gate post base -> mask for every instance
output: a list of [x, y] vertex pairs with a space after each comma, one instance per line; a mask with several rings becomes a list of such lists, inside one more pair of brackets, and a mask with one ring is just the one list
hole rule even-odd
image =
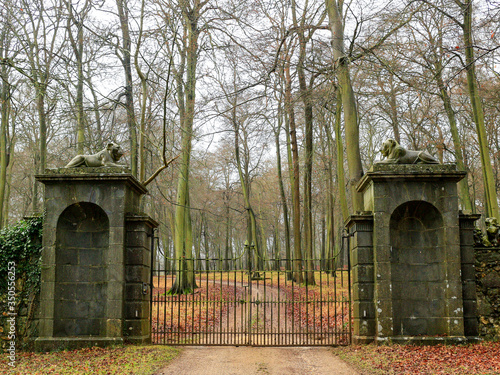
[[463, 344], [469, 342], [465, 336], [402, 336], [393, 336], [384, 340], [384, 338], [378, 338], [377, 341], [379, 343], [387, 343], [389, 342], [399, 344], [426, 345], [459, 344]]
[[357, 345], [364, 345], [369, 344], [375, 341], [375, 337], [373, 336], [354, 336], [353, 334], [352, 339], [352, 344]]

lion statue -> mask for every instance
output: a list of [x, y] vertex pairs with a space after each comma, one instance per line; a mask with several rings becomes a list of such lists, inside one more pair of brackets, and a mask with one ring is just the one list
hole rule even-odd
[[483, 234], [481, 229], [476, 227], [475, 226], [473, 233], [474, 242], [474, 246], [486, 246], [483, 240]]
[[485, 219], [486, 233], [486, 234], [483, 239], [483, 244], [486, 246], [495, 246], [495, 247], [500, 245], [500, 226], [496, 217], [490, 217]]
[[126, 166], [117, 163], [119, 159], [123, 156], [123, 153], [120, 146], [115, 143], [111, 142], [107, 144], [106, 148], [95, 154], [91, 155], [78, 155], [73, 158], [66, 166], [66, 168], [89, 167], [124, 167]]
[[399, 144], [396, 140], [392, 139], [387, 139], [383, 144], [381, 151], [383, 157], [382, 160], [376, 163], [399, 164], [439, 164], [439, 161], [432, 156], [428, 153], [424, 151], [418, 151], [408, 150], [401, 146]]

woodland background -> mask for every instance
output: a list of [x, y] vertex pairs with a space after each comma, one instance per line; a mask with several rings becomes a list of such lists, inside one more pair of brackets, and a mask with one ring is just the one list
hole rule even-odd
[[122, 160], [139, 180], [148, 182], [149, 193], [142, 208], [160, 223], [159, 253], [173, 258], [175, 245], [178, 259], [191, 251], [198, 256], [231, 259], [242, 253], [245, 241], [253, 242], [262, 260], [281, 257], [331, 258], [338, 254], [344, 220], [361, 207], [352, 187], [378, 157], [378, 150], [385, 138], [393, 138], [409, 149], [425, 149], [445, 163], [455, 162], [469, 174], [460, 187], [461, 209], [498, 217], [497, 191], [500, 187], [500, 92], [499, 3], [495, 1], [449, 0], [382, 1], [302, 0], [0, 0], [0, 222], [3, 227], [42, 210], [42, 188], [33, 177], [47, 168], [63, 167], [75, 154], [98, 152], [113, 140], [128, 152]]

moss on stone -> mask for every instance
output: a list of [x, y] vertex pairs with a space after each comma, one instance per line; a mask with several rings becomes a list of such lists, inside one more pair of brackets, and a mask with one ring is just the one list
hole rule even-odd
[[456, 164], [394, 164], [376, 163], [370, 168], [368, 172], [382, 172], [413, 173], [428, 173], [453, 172], [457, 171]]
[[128, 167], [82, 167], [80, 168], [62, 168], [46, 169], [44, 173], [54, 175], [54, 174], [61, 175], [75, 175], [96, 174], [114, 174], [118, 173], [123, 174], [130, 174], [131, 172]]

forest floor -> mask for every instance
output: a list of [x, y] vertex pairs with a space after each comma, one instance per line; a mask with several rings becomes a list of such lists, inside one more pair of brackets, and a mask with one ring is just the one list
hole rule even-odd
[[93, 347], [76, 350], [64, 350], [47, 353], [38, 353], [22, 351], [17, 352], [14, 364], [11, 368], [6, 352], [0, 356], [0, 374], [31, 375], [44, 375], [48, 374], [61, 375], [152, 375], [163, 368], [174, 358], [179, 354], [179, 349], [166, 346], [150, 345], [128, 345], [104, 348]]
[[425, 375], [443, 374], [450, 375], [491, 375], [500, 374], [500, 343], [479, 343], [481, 344], [449, 346], [442, 345], [432, 346], [391, 345], [377, 346], [372, 345], [329, 348], [319, 347], [300, 347], [274, 348], [252, 347], [191, 347], [183, 349], [182, 354], [156, 375], [188, 374], [193, 375], [263, 375], [267, 374], [308, 375]]
[[308, 375], [425, 375], [443, 374], [450, 375], [491, 375], [500, 374], [500, 343], [488, 343], [469, 345], [460, 345], [414, 346], [392, 345], [376, 346], [372, 345], [329, 348], [295, 347], [289, 348], [229, 347], [190, 347], [183, 350], [182, 354], [156, 375], [188, 374], [193, 375], [263, 375], [267, 374]]
[[398, 345], [373, 345], [336, 347], [333, 352], [359, 371], [362, 375], [426, 375], [435, 374], [458, 375], [491, 375], [500, 374], [500, 342], [483, 342], [478, 344], [462, 345], [442, 345], [430, 346]]
[[46, 353], [18, 352], [16, 358], [16, 367], [10, 368], [5, 352], [0, 358], [0, 373], [22, 375], [68, 374], [167, 375], [171, 374], [202, 375], [237, 375], [241, 374], [250, 375], [307, 375], [311, 374], [316, 375], [428, 375], [435, 374], [458, 375], [500, 375], [500, 343], [485, 342], [480, 344], [451, 346], [401, 346], [403, 345], [324, 347], [219, 347], [197, 346], [180, 349], [161, 345], [135, 345], [106, 348], [89, 348], [77, 350]]

